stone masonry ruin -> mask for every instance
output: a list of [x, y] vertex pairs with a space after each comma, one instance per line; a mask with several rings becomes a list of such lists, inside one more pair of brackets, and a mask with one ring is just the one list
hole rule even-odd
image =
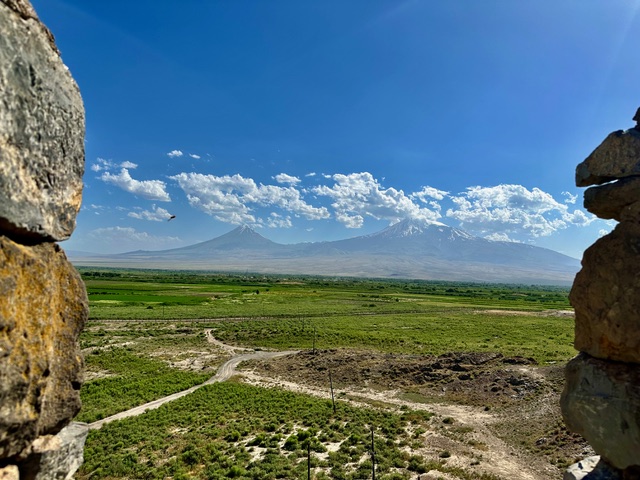
[[69, 424], [80, 408], [82, 360], [78, 345], [78, 336], [88, 316], [88, 302], [83, 282], [56, 242], [67, 239], [73, 231], [81, 200], [84, 165], [84, 109], [78, 87], [63, 63], [51, 33], [40, 21], [28, 0], [0, 0], [0, 479], [23, 479], [70, 478], [81, 463], [83, 445], [87, 430], [82, 424]]
[[[581, 352], [568, 363], [565, 371], [566, 383], [561, 402], [562, 412], [567, 426], [584, 437], [592, 446], [601, 459], [592, 458], [573, 467], [574, 473], [564, 478], [582, 478], [587, 471], [593, 472], [587, 478], [611, 478], [640, 479], [640, 123], [633, 128], [612, 132], [576, 169], [576, 184], [581, 187], [592, 186], [584, 193], [584, 207], [602, 219], [614, 219], [620, 222], [611, 233], [601, 238], [585, 251], [581, 271], [577, 274], [570, 295], [570, 301], [575, 310], [575, 348]], [[640, 108], [633, 119], [640, 122]]]

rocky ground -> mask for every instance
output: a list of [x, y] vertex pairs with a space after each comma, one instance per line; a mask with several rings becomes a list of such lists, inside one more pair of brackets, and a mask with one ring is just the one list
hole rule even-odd
[[466, 468], [477, 461], [480, 452], [486, 465], [488, 459], [493, 465], [493, 473], [505, 477], [541, 479], [560, 478], [565, 466], [594, 453], [582, 438], [567, 431], [560, 416], [559, 398], [563, 383], [563, 365], [539, 367], [532, 359], [489, 353], [450, 353], [439, 356], [414, 356], [346, 350], [305, 351], [272, 361], [248, 362], [244, 368], [245, 380], [258, 384], [278, 386], [313, 393], [324, 392], [328, 398], [330, 390], [330, 372], [336, 399], [384, 405], [417, 405], [440, 414], [441, 431], [433, 440], [446, 445], [445, 451], [453, 457], [467, 457]]

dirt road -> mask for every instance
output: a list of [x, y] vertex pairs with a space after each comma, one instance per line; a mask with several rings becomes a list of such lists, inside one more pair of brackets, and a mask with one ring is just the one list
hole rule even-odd
[[[427, 409], [437, 415], [433, 430], [428, 432], [424, 446], [416, 451], [426, 456], [438, 459], [441, 452], [447, 450], [449, 457], [446, 464], [474, 473], [482, 472], [501, 478], [517, 478], [523, 480], [551, 480], [558, 477], [559, 470], [543, 458], [508, 444], [494, 432], [493, 425], [502, 419], [497, 413], [478, 406], [431, 402], [427, 405], [402, 399], [399, 391], [361, 388], [354, 384], [340, 389], [341, 400], [355, 405], [364, 406], [370, 402], [416, 409]], [[163, 404], [182, 397], [205, 385], [227, 380], [234, 375], [239, 364], [249, 360], [266, 360], [300, 353], [296, 351], [271, 352], [267, 351], [250, 351], [246, 349], [223, 344], [214, 338], [208, 329], [205, 334], [209, 343], [214, 344], [224, 352], [233, 356], [218, 368], [217, 373], [204, 383], [100, 420], [89, 425], [89, 429], [98, 429], [108, 422], [142, 414], [147, 410], [158, 408]], [[297, 381], [292, 381], [284, 375], [265, 375], [264, 371], [256, 371], [255, 366], [242, 372], [244, 382], [262, 387], [275, 387], [328, 399], [330, 395], [329, 390], [304, 381], [303, 376], [294, 375]], [[443, 478], [452, 478], [437, 472], [433, 474]], [[442, 421], [449, 417], [455, 419], [454, 423], [448, 420]]]
[[[242, 362], [249, 360], [266, 360], [274, 358], [298, 353], [298, 351], [284, 351], [278, 352], [260, 351], [258, 352], [246, 353], [235, 356], [220, 366], [215, 375], [202, 384], [190, 388], [161, 398], [105, 418], [89, 424], [89, 429], [99, 429], [105, 424], [113, 421], [135, 416], [142, 414], [147, 410], [155, 409], [166, 403], [190, 394], [202, 386], [227, 380], [234, 375], [236, 367]], [[217, 341], [208, 335], [212, 340]]]

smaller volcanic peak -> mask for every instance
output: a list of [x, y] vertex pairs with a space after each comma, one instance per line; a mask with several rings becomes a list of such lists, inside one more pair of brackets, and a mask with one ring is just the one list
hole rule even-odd
[[[188, 257], [197, 258], [205, 258], [229, 255], [232, 253], [236, 255], [265, 254], [274, 253], [280, 250], [282, 246], [265, 238], [247, 225], [242, 225], [227, 233], [218, 237], [199, 243], [185, 247], [178, 248], [156, 252], [152, 252], [156, 256], [168, 255], [174, 258]], [[148, 255], [150, 252], [130, 252], [126, 255], [134, 256], [140, 254]]]
[[235, 250], [263, 248], [267, 248], [278, 245], [276, 243], [265, 238], [250, 227], [246, 225], [242, 225], [227, 233], [221, 236], [208, 241], [197, 244], [187, 248], [192, 248], [195, 250], [209, 251], [214, 250]]
[[223, 239], [243, 242], [263, 244], [268, 243], [274, 243], [267, 239], [258, 233], [247, 225], [242, 225], [227, 233], [217, 239]]

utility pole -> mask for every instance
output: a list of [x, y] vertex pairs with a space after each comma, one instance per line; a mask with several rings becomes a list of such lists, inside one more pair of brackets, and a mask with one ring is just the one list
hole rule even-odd
[[310, 445], [311, 443], [310, 439], [311, 438], [307, 439], [307, 454], [308, 474], [308, 480], [311, 480], [311, 462], [310, 464], [311, 456], [311, 449]]
[[372, 425], [371, 434], [371, 449], [372, 471], [372, 480], [375, 480], [375, 463], [376, 463], [375, 459], [375, 455], [374, 434], [374, 429]]
[[329, 368], [329, 376], [330, 384], [331, 396], [333, 408], [334, 415], [336, 412], [336, 408], [332, 380], [331, 370]]
[[316, 328], [314, 325], [314, 329], [313, 346], [313, 355], [317, 354], [316, 353]]

